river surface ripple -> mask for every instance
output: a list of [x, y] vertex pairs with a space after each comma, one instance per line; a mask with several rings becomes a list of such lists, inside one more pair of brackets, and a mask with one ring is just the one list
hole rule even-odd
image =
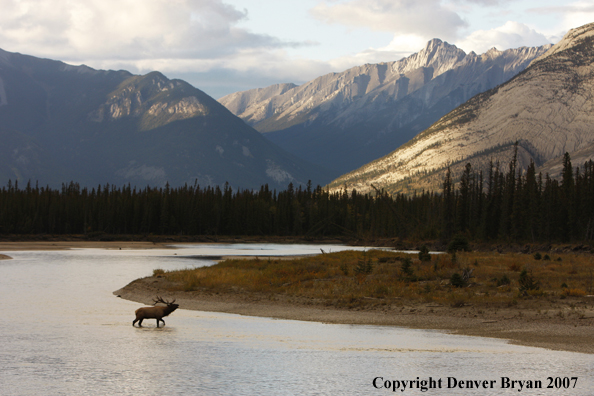
[[[594, 357], [589, 355], [509, 345], [503, 340], [452, 335], [437, 331], [375, 326], [342, 325], [261, 318], [180, 309], [166, 319], [167, 326], [157, 329], [152, 320], [142, 328], [132, 328], [133, 311], [142, 305], [115, 297], [112, 293], [136, 278], [150, 275], [155, 268], [171, 269], [210, 265], [213, 261], [195, 258], [199, 256], [235, 255], [275, 255], [310, 254], [341, 250], [345, 246], [259, 245], [182, 245], [166, 250], [113, 250], [83, 249], [43, 252], [4, 252], [15, 259], [0, 261], [0, 395], [342, 395], [372, 395], [391, 394], [414, 395], [594, 395]], [[412, 380], [442, 379], [442, 388], [397, 390], [383, 388], [387, 381]], [[463, 380], [494, 380], [493, 389], [447, 389], [447, 377]], [[502, 389], [501, 377], [517, 380], [541, 381], [544, 389]], [[576, 388], [546, 389], [548, 378], [578, 377]]]

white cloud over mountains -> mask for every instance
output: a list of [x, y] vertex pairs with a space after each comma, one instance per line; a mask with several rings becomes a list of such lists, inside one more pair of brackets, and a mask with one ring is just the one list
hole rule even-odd
[[[125, 69], [137, 74], [159, 69], [170, 77], [181, 77], [216, 97], [238, 90], [282, 82], [303, 82], [329, 72], [340, 71], [356, 65], [397, 60], [420, 50], [431, 38], [439, 38], [466, 50], [481, 53], [494, 46], [501, 50], [512, 47], [539, 45], [558, 40], [566, 30], [594, 20], [594, 7], [590, 0], [557, 6], [550, 0], [282, 0], [290, 13], [280, 15], [285, 8], [275, 0], [112, 0], [0, 0], [0, 49], [105, 69]], [[331, 29], [351, 32], [350, 38], [360, 38], [357, 49], [350, 48], [348, 39], [335, 32], [328, 36], [309, 34], [305, 27], [324, 27], [319, 31], [327, 33]], [[547, 30], [522, 20], [532, 16], [556, 21]], [[268, 16], [274, 28], [265, 23], [250, 25], [250, 15]], [[324, 56], [324, 49], [332, 49], [332, 56]], [[266, 1], [275, 1], [275, 7], [266, 7]], [[291, 19], [291, 24], [275, 23], [284, 19]], [[271, 8], [277, 14], [266, 14]], [[383, 42], [373, 41], [382, 36]], [[294, 11], [303, 8], [302, 14]]]
[[65, 0], [48, 2], [32, 0], [0, 0], [0, 42], [3, 48], [54, 56], [59, 56], [63, 59], [99, 59], [128, 60], [172, 58], [179, 59], [209, 59], [227, 56], [246, 49], [269, 49], [295, 45], [265, 34], [255, 34], [236, 26], [248, 13], [225, 4], [222, 0]]
[[516, 22], [509, 21], [502, 26], [487, 30], [478, 30], [473, 32], [467, 37], [457, 42], [456, 45], [468, 52], [474, 51], [480, 54], [485, 52], [489, 49], [494, 47], [500, 50], [525, 46], [538, 46], [551, 43], [550, 39], [543, 34], [538, 32], [523, 24]]
[[397, 35], [418, 35], [436, 37], [440, 36], [449, 38], [456, 35], [458, 29], [467, 25], [460, 15], [442, 4], [442, 0], [353, 0], [345, 2], [337, 3], [324, 1], [309, 11], [313, 16], [327, 23], [335, 23], [357, 27], [366, 27], [370, 29], [388, 31]]

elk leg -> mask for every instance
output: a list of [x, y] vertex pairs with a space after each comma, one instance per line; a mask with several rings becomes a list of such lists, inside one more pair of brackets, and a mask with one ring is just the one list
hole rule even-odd
[[140, 319], [138, 323], [138, 327], [142, 327], [142, 323], [143, 319]]
[[157, 323], [157, 328], [159, 328], [159, 319], [158, 318], [156, 319]]
[[138, 320], [139, 319], [137, 319], [136, 318], [133, 322], [133, 327]]

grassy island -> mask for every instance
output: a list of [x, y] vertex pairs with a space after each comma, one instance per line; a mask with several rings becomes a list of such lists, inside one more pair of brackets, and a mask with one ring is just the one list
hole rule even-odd
[[592, 295], [594, 262], [590, 255], [564, 254], [532, 254], [481, 252], [461, 252], [428, 256], [379, 250], [370, 250], [363, 252], [349, 251], [297, 258], [290, 260], [277, 257], [261, 257], [224, 260], [213, 266], [173, 271], [154, 270], [153, 276], [136, 281], [116, 292], [125, 298], [147, 303], [157, 292], [177, 298], [182, 308], [327, 322], [393, 325], [450, 330], [463, 334], [507, 338], [520, 344], [583, 352], [594, 353], [591, 340], [594, 335], [594, 299]]

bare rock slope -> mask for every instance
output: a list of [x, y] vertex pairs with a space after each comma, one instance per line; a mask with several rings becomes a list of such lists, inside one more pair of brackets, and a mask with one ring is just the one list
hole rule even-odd
[[236, 93], [223, 97], [219, 101], [242, 119], [276, 143], [299, 157], [335, 170], [336, 176], [345, 173], [388, 153], [409, 140], [444, 115], [473, 96], [508, 80], [526, 67], [534, 59], [543, 54], [550, 46], [512, 49], [505, 51], [491, 50], [484, 54], [466, 53], [453, 45], [434, 38], [424, 49], [400, 61], [358, 66], [342, 72], [324, 75], [300, 86], [283, 85]]
[[514, 143], [518, 142], [519, 165], [525, 167], [532, 158], [538, 167], [548, 162], [549, 169], [554, 168], [556, 160], [566, 152], [575, 153], [576, 159], [588, 159], [593, 146], [594, 135], [591, 131], [594, 118], [594, 23], [570, 31], [562, 40], [533, 62], [528, 68], [508, 82], [475, 97], [448, 114], [409, 142], [387, 155], [335, 180], [330, 185], [332, 189], [339, 189], [346, 185], [361, 191], [372, 191], [371, 185], [392, 192], [409, 192], [424, 189], [438, 190], [443, 179], [446, 167], [450, 166], [454, 174], [459, 174], [466, 163], [470, 162], [475, 169], [484, 169], [492, 161], [500, 163], [503, 170], [512, 155]]

